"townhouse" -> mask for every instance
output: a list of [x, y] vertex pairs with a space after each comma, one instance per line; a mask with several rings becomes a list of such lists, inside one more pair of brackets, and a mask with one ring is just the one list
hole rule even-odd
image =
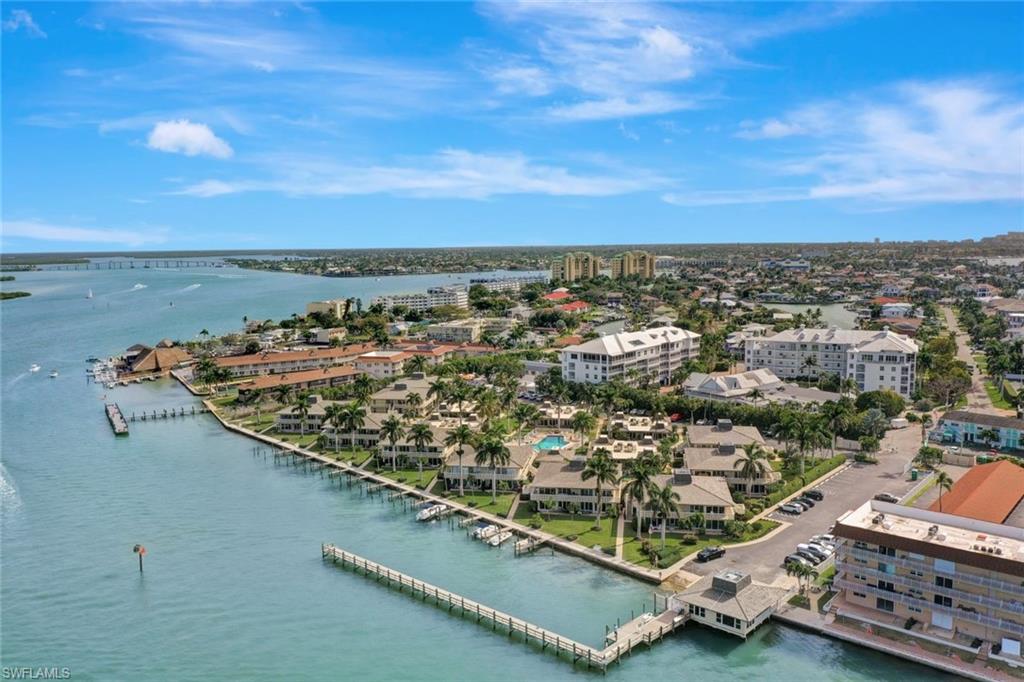
[[756, 476], [750, 478], [742, 476], [739, 466], [745, 456], [742, 448], [738, 448], [733, 444], [722, 444], [715, 447], [685, 447], [680, 451], [684, 465], [696, 476], [710, 476], [724, 479], [730, 490], [753, 496], [763, 496], [769, 492], [769, 486], [782, 480], [781, 474], [771, 468], [770, 463], [765, 460], [759, 460], [764, 466]]
[[[680, 498], [675, 508], [667, 517], [667, 528], [681, 528], [694, 514], [700, 514], [703, 518], [703, 530], [709, 534], [720, 534], [724, 529], [726, 524], [744, 511], [744, 506], [733, 501], [729, 488], [725, 480], [719, 477], [693, 475], [689, 469], [677, 468], [670, 474], [662, 474], [652, 477], [652, 482], [661, 487], [669, 485]], [[630, 519], [636, 514], [640, 514], [641, 524], [655, 521], [657, 516], [652, 510], [648, 499], [642, 506], [633, 499], [630, 503]]]
[[456, 450], [452, 449], [442, 473], [447, 490], [458, 490], [461, 480], [466, 489], [489, 491], [495, 479], [499, 490], [521, 490], [528, 482], [532, 464], [537, 455], [532, 446], [513, 443], [506, 443], [509, 453], [509, 461], [505, 464], [494, 468], [485, 464], [476, 464], [476, 449], [470, 444], [463, 448], [461, 465]]
[[215, 362], [217, 366], [229, 370], [233, 377], [247, 377], [324, 368], [353, 362], [358, 356], [376, 349], [375, 344], [353, 344], [346, 347], [275, 352], [268, 352], [216, 358]]
[[763, 447], [765, 443], [763, 436], [757, 428], [753, 426], [734, 425], [731, 420], [719, 419], [715, 425], [690, 425], [686, 427], [685, 442], [689, 446], [699, 448], [716, 448], [724, 445], [740, 448], [746, 445], [756, 444]]
[[1004, 449], [1019, 450], [1023, 448], [1022, 437], [1024, 430], [1024, 419], [967, 410], [953, 410], [947, 412], [940, 417], [936, 426], [930, 433], [931, 440], [942, 442], [989, 447], [995, 446]]
[[[585, 463], [583, 458], [574, 458], [568, 462], [558, 456], [549, 456], [540, 459], [532, 481], [523, 488], [522, 500], [531, 502], [534, 509], [567, 512], [577, 510], [582, 513], [596, 513], [598, 503], [597, 483], [594, 477], [584, 481], [583, 474]], [[602, 487], [600, 503], [602, 511], [606, 511], [612, 506], [618, 504], [620, 497], [618, 486], [606, 484]]]
[[347, 364], [295, 372], [288, 372], [259, 376], [239, 384], [238, 389], [240, 395], [244, 395], [252, 391], [272, 391], [281, 387], [285, 387], [297, 391], [336, 386], [352, 383], [361, 372], [352, 365]]
[[436, 396], [430, 393], [430, 382], [423, 373], [414, 373], [406, 377], [398, 380], [385, 388], [379, 390], [371, 395], [368, 402], [369, 412], [376, 414], [396, 413], [405, 414], [410, 411], [410, 395], [416, 394], [420, 397], [413, 402], [418, 402], [419, 406], [415, 411], [416, 416], [421, 416], [431, 413], [436, 403]]
[[355, 368], [359, 371], [370, 375], [377, 379], [388, 379], [401, 376], [404, 372], [405, 364], [413, 355], [404, 351], [392, 350], [376, 350], [357, 356], [354, 361]]

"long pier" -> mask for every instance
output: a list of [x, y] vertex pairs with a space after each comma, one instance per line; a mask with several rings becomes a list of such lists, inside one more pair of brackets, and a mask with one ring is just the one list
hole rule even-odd
[[133, 411], [129, 419], [131, 422], [142, 421], [151, 421], [178, 418], [182, 418], [208, 412], [208, 409], [204, 407], [197, 409], [195, 405], [191, 405], [188, 411], [185, 407], [158, 410], [154, 410], [148, 413], [144, 412], [137, 414]]
[[342, 549], [332, 544], [322, 544], [322, 557], [364, 576], [386, 584], [403, 592], [408, 588], [409, 594], [425, 601], [432, 599], [438, 608], [446, 608], [450, 613], [457, 609], [460, 616], [475, 618], [476, 622], [489, 624], [494, 632], [500, 629], [511, 637], [517, 634], [525, 641], [540, 645], [542, 652], [550, 648], [557, 657], [571, 657], [572, 665], [581, 664], [604, 671], [612, 664], [631, 654], [632, 650], [642, 644], [648, 647], [685, 624], [687, 615], [668, 609], [657, 615], [644, 614], [616, 628], [613, 642], [603, 649], [598, 649], [444, 589]]
[[86, 270], [156, 269], [213, 268], [233, 268], [237, 266], [218, 260], [172, 259], [126, 259], [124, 260], [94, 261], [65, 264], [41, 264], [41, 268], [47, 270], [60, 270], [65, 271]]

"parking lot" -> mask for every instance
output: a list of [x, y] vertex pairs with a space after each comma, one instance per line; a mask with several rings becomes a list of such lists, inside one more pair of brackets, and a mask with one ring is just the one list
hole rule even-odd
[[767, 540], [750, 546], [728, 549], [725, 556], [705, 564], [690, 562], [686, 567], [687, 571], [700, 575], [715, 573], [728, 568], [750, 573], [756, 580], [771, 583], [783, 572], [782, 561], [800, 543], [805, 543], [813, 535], [826, 533], [840, 515], [859, 506], [879, 492], [887, 492], [902, 498], [916, 484], [907, 480], [902, 470], [910, 457], [894, 455], [880, 457], [879, 465], [856, 464], [831, 476], [816, 486], [825, 496], [821, 502], [816, 502], [815, 507], [799, 515], [790, 515], [776, 510], [765, 518], [791, 524], [786, 528]]

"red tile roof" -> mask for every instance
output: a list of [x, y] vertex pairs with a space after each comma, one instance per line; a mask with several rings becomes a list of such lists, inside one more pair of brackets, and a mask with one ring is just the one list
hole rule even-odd
[[543, 296], [543, 299], [550, 301], [560, 301], [572, 298], [572, 296], [569, 292], [556, 291]]
[[277, 363], [309, 359], [336, 359], [353, 358], [363, 353], [377, 349], [376, 344], [355, 344], [338, 348], [314, 349], [297, 351], [269, 352], [216, 358], [215, 363], [221, 367], [228, 367]]
[[[999, 461], [975, 466], [956, 482], [950, 490], [942, 495], [941, 504], [941, 512], [994, 523], [1002, 523], [1007, 519], [1024, 496], [1024, 468], [1007, 461]], [[939, 499], [929, 507], [931, 511], [939, 511]]]
[[340, 365], [321, 369], [316, 369], [259, 376], [238, 386], [240, 391], [271, 389], [280, 386], [304, 385], [310, 382], [325, 380], [332, 383], [343, 378], [354, 377], [362, 373], [350, 365]]
[[589, 309], [589, 305], [585, 302], [581, 301], [576, 301], [558, 306], [559, 309], [564, 312], [572, 313], [585, 311]]

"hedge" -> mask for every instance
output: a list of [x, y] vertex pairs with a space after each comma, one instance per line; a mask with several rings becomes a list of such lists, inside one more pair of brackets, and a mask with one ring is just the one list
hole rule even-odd
[[838, 455], [822, 461], [805, 471], [804, 479], [797, 477], [785, 482], [779, 488], [768, 495], [766, 506], [770, 506], [789, 496], [807, 484], [803, 481], [810, 482], [816, 480], [845, 463], [847, 458], [843, 455]]

